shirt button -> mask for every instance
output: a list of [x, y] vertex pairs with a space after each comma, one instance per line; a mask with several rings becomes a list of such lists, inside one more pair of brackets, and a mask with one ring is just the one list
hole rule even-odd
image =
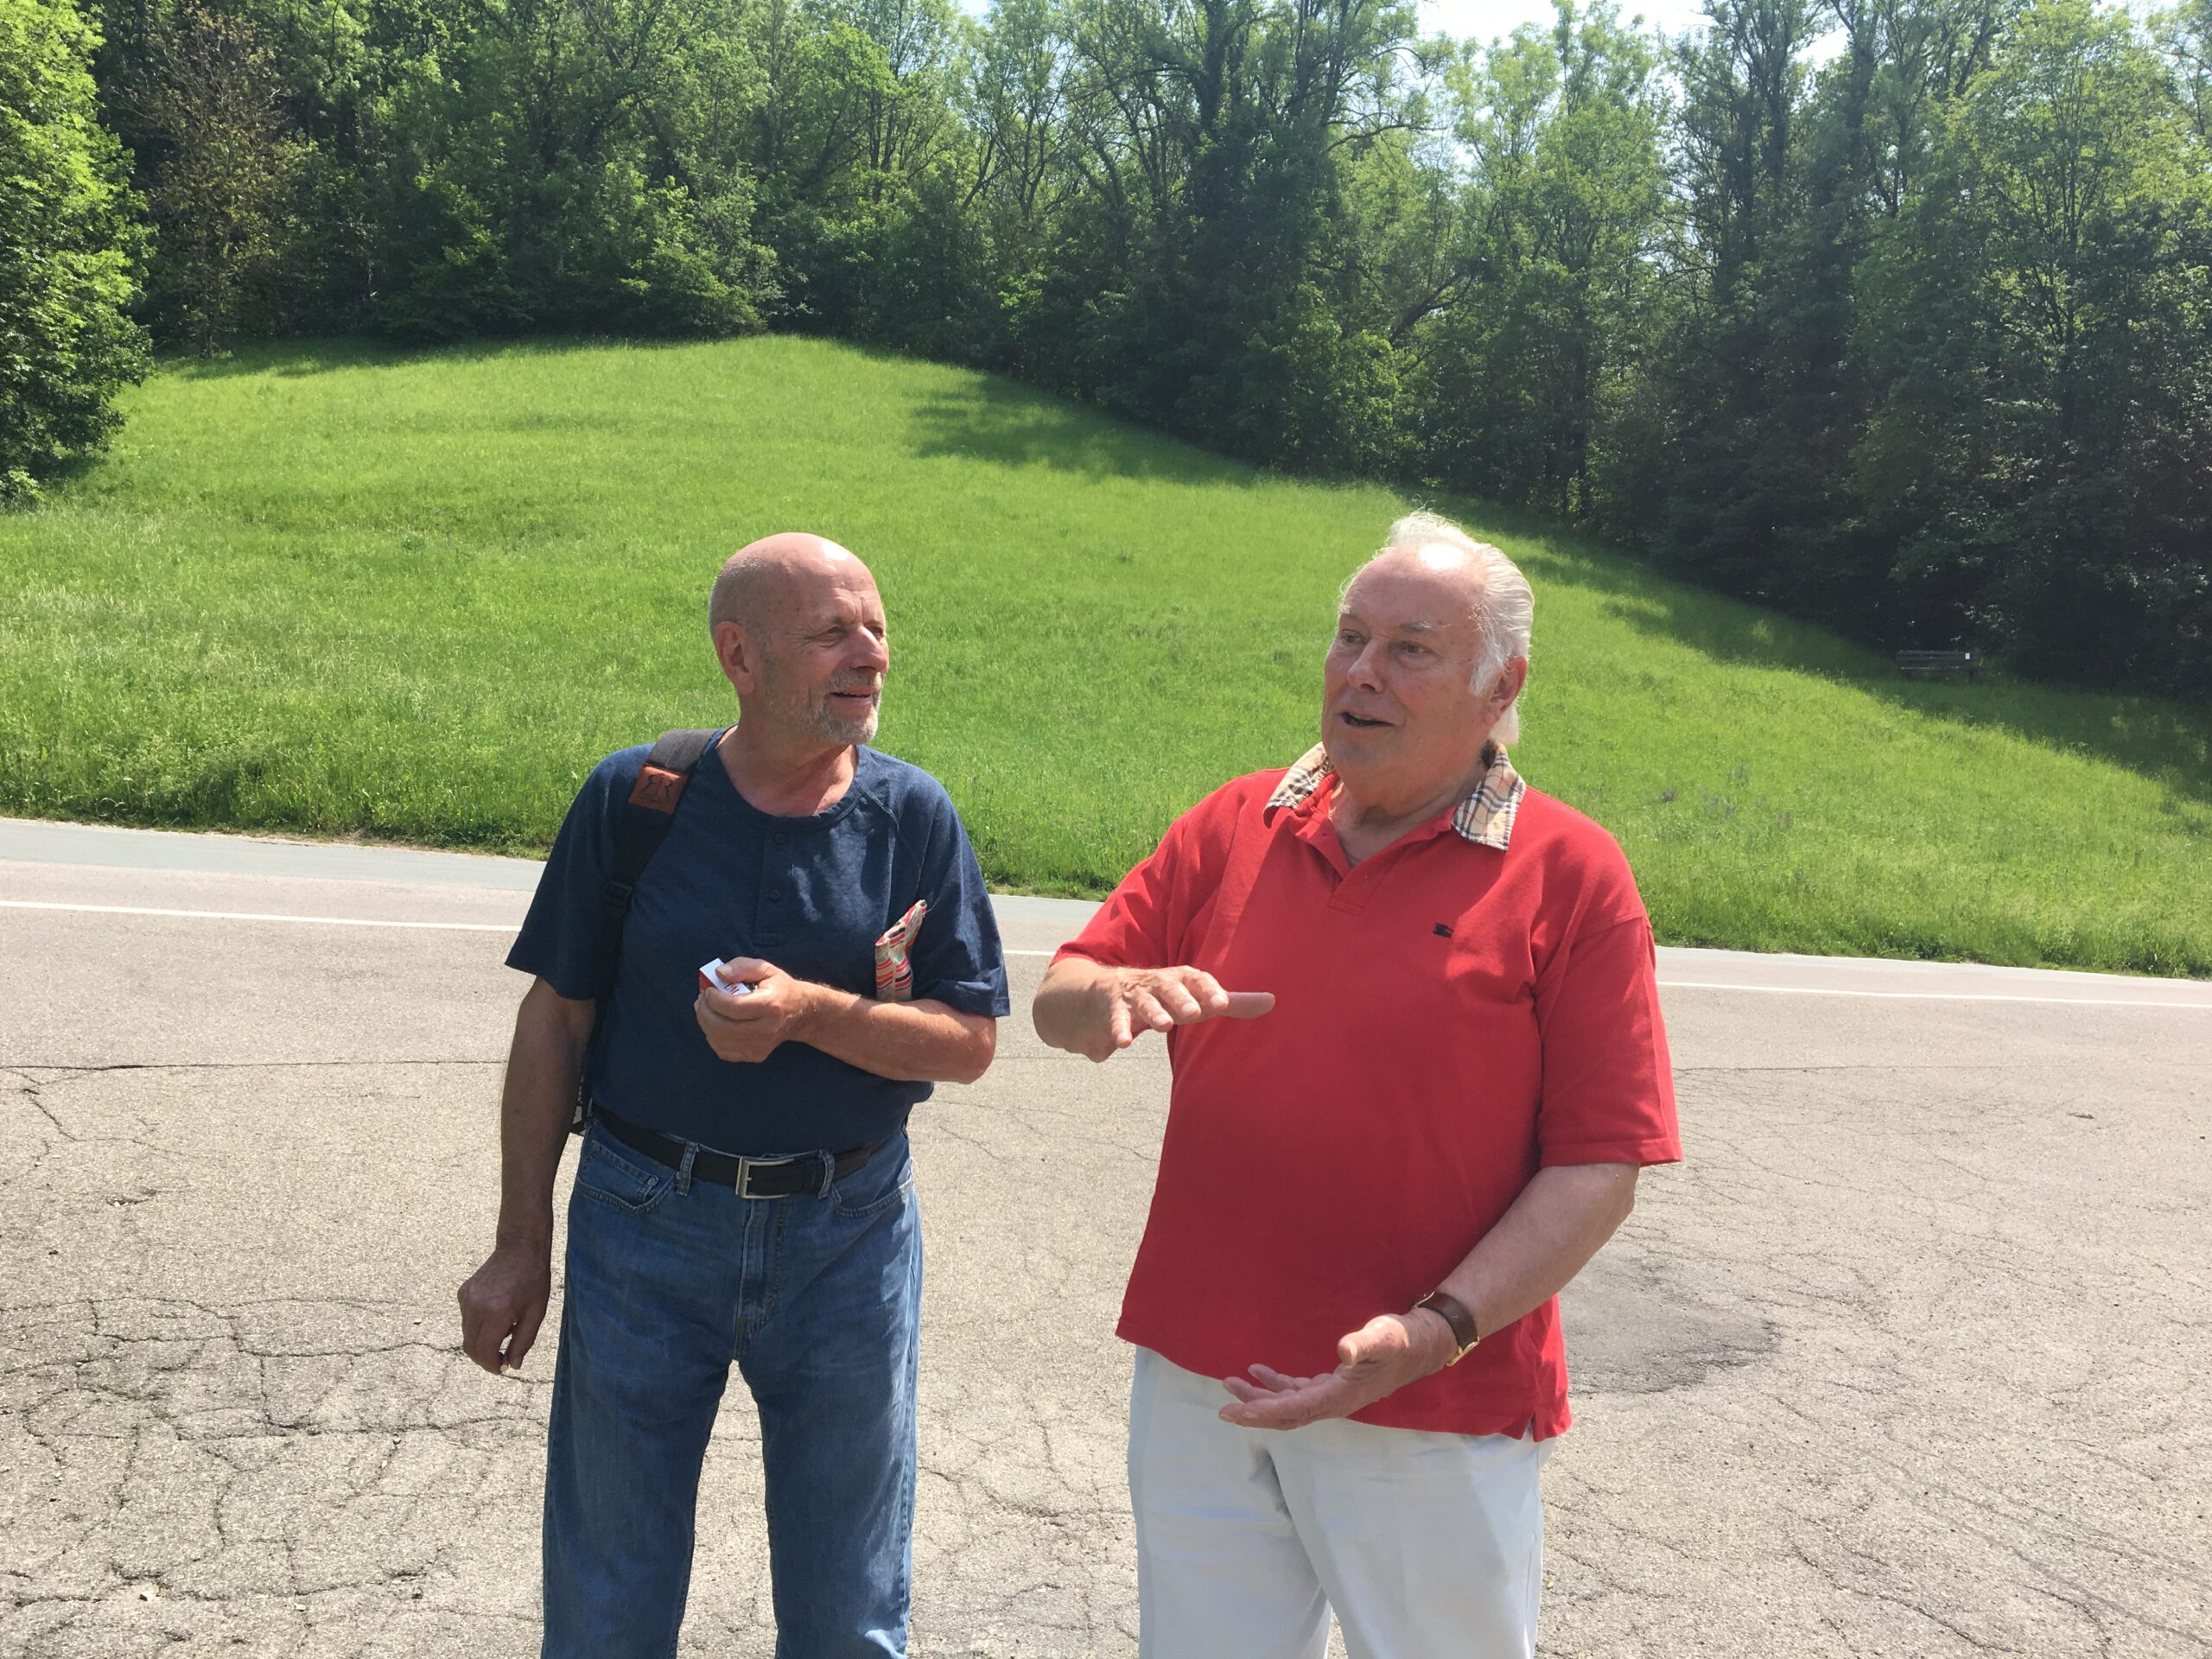
[[783, 890], [779, 886], [770, 889], [767, 896], [771, 901], [779, 901], [783, 896]]
[[788, 843], [789, 836], [787, 832], [778, 831], [773, 833], [772, 839], [773, 843], [777, 845], [783, 845]]

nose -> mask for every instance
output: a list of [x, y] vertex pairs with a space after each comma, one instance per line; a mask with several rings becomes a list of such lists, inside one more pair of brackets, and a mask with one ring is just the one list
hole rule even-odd
[[1381, 671], [1389, 647], [1387, 642], [1372, 639], [1362, 649], [1348, 669], [1347, 678], [1351, 683], [1369, 690], [1379, 689], [1381, 683]]
[[857, 637], [862, 644], [855, 657], [855, 665], [879, 673], [887, 672], [889, 662], [888, 636], [862, 628]]

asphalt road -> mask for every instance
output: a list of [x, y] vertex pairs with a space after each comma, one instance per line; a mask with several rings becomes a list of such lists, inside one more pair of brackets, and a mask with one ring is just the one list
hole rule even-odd
[[[1579, 1421], [1550, 1465], [1545, 1651], [1554, 1656], [2212, 1655], [2212, 1435], [2201, 1396], [2212, 1367], [2212, 986], [1972, 968], [1662, 952], [1688, 1163], [1646, 1176], [1637, 1213], [1567, 1297]], [[0, 1655], [48, 1659], [170, 1656], [518, 1656], [536, 1652], [536, 1539], [550, 1336], [518, 1381], [488, 1378], [457, 1354], [453, 1289], [487, 1248], [496, 1197], [493, 1105], [519, 980], [499, 963], [536, 871], [519, 861], [0, 822]], [[1004, 900], [1018, 1010], [982, 1084], [940, 1090], [914, 1126], [928, 1242], [915, 1649], [920, 1656], [1132, 1654], [1135, 1587], [1122, 1460], [1128, 1360], [1109, 1332], [1150, 1188], [1167, 1080], [1156, 1043], [1099, 1069], [1038, 1045], [1021, 1014], [1049, 952], [1084, 907]], [[753, 1426], [736, 1389], [710, 1455], [685, 1656], [771, 1653]]]

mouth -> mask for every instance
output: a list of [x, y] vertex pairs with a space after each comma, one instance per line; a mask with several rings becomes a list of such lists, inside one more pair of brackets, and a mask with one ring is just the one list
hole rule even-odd
[[1341, 724], [1356, 730], [1378, 729], [1389, 727], [1392, 723], [1387, 721], [1363, 716], [1348, 710], [1339, 711], [1337, 718]]

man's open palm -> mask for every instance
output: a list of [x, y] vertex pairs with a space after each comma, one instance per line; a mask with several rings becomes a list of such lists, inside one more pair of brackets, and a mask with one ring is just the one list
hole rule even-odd
[[1236, 1402], [1220, 1409], [1221, 1420], [1240, 1427], [1291, 1430], [1323, 1419], [1347, 1417], [1440, 1368], [1444, 1361], [1424, 1323], [1402, 1314], [1381, 1315], [1339, 1341], [1339, 1365], [1334, 1371], [1311, 1377], [1289, 1376], [1256, 1363], [1249, 1369], [1254, 1382], [1234, 1376], [1222, 1379]]

